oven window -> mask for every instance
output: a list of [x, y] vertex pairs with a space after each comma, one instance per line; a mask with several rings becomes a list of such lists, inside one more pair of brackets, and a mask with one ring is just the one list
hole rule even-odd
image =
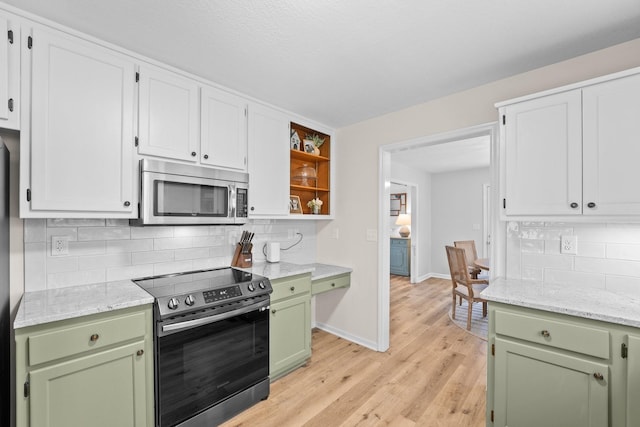
[[199, 413], [226, 398], [268, 377], [269, 373], [269, 336], [268, 309], [261, 312], [256, 311], [217, 322], [158, 338], [157, 346], [158, 413], [161, 426], [172, 426]]
[[155, 202], [154, 211], [154, 215], [159, 216], [199, 216], [226, 217], [228, 210], [228, 188], [224, 186], [212, 186], [165, 181], [156, 180], [154, 183]]

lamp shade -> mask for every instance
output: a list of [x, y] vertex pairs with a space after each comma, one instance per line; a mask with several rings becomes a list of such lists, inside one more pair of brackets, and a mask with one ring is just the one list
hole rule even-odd
[[395, 223], [397, 225], [401, 225], [401, 226], [398, 232], [401, 237], [409, 237], [410, 233], [410, 230], [408, 226], [411, 225], [411, 216], [408, 214], [399, 214], [397, 219]]

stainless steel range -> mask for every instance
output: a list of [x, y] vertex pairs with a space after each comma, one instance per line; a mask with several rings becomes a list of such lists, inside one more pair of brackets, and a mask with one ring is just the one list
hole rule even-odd
[[154, 320], [155, 326], [155, 366], [156, 426], [211, 426], [219, 424], [269, 396], [269, 307], [272, 288], [267, 278], [232, 268], [223, 268], [133, 280], [155, 298]]

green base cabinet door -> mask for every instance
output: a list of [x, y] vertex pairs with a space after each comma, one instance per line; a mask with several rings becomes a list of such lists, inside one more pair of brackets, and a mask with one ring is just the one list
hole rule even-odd
[[608, 427], [608, 409], [609, 381], [607, 365], [578, 357], [568, 355], [534, 346], [496, 338], [495, 343], [495, 396], [494, 405], [495, 415], [494, 426], [540, 427]]
[[303, 365], [311, 355], [311, 276], [308, 274], [286, 279], [272, 281], [273, 288], [270, 317], [270, 380], [274, 380]]
[[145, 378], [145, 356], [136, 354], [145, 347], [143, 341], [33, 371], [30, 375], [31, 399], [30, 409], [31, 425], [36, 426], [63, 427], [83, 427], [142, 426], [146, 425]]

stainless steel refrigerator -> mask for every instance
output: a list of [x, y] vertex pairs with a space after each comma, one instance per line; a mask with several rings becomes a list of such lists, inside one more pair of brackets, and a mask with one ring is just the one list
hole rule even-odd
[[10, 336], [9, 277], [9, 166], [9, 152], [0, 138], [0, 388], [0, 426], [10, 426]]

